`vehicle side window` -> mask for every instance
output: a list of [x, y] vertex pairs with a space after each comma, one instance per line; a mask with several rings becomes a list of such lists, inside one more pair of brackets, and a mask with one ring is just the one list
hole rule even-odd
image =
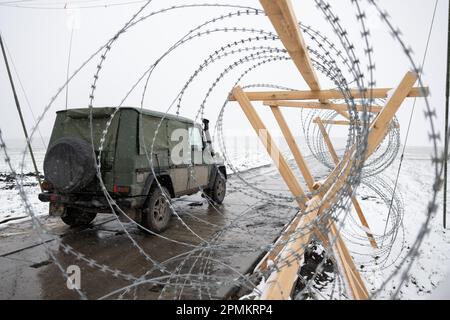
[[189, 138], [191, 147], [196, 147], [197, 150], [202, 150], [203, 148], [203, 141], [201, 133], [198, 127], [190, 127], [189, 130]]
[[138, 126], [142, 125], [142, 129], [139, 127], [140, 141], [140, 155], [145, 154], [145, 147], [147, 148], [147, 152], [150, 152], [154, 137], [156, 132], [156, 138], [153, 146], [155, 151], [169, 148], [167, 136], [167, 124], [164, 120], [160, 125], [161, 119], [147, 116], [143, 115], [141, 120], [138, 117]]

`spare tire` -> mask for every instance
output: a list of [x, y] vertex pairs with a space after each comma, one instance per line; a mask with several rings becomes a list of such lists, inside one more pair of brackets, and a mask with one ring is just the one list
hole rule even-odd
[[88, 185], [94, 179], [96, 172], [96, 164], [94, 158], [92, 146], [84, 140], [77, 138], [61, 138], [51, 145], [46, 154], [44, 161], [44, 171], [45, 177], [53, 186], [56, 190], [62, 193], [68, 193], [77, 191]]

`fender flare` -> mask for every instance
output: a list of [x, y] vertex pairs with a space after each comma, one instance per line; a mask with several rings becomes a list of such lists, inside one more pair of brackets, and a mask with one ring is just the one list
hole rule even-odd
[[157, 173], [155, 177], [151, 171], [150, 173], [146, 179], [143, 191], [143, 196], [147, 198], [148, 197], [152, 187], [158, 178], [158, 181], [162, 184], [167, 187], [172, 197], [174, 197], [174, 191], [172, 181], [169, 173], [165, 171], [162, 172], [158, 173]]

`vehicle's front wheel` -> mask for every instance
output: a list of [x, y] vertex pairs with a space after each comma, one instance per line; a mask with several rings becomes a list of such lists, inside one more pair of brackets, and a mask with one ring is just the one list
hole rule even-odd
[[207, 192], [208, 196], [217, 204], [222, 204], [223, 201], [225, 197], [226, 191], [226, 180], [222, 174], [218, 172], [213, 186], [212, 189]]
[[74, 227], [86, 226], [90, 224], [95, 218], [97, 213], [82, 211], [84, 210], [68, 207], [63, 210], [64, 211], [61, 216], [62, 221], [67, 225]]
[[171, 215], [171, 211], [169, 203], [170, 196], [168, 190], [164, 187], [157, 187], [153, 189], [153, 190], [145, 206], [142, 211], [142, 226], [147, 229], [151, 231], [156, 233], [160, 233], [167, 229], [170, 219]]

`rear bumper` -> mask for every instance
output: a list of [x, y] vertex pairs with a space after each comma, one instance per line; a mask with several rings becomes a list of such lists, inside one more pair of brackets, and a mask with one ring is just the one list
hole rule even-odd
[[[106, 197], [102, 196], [70, 195], [65, 195], [48, 192], [43, 192], [45, 193], [40, 193], [38, 197], [41, 202], [46, 202], [61, 205], [75, 207], [90, 209], [110, 209], [110, 207]], [[135, 208], [141, 206], [141, 197], [131, 197], [129, 198], [119, 198], [115, 199], [116, 203], [121, 207], [126, 208]]]

